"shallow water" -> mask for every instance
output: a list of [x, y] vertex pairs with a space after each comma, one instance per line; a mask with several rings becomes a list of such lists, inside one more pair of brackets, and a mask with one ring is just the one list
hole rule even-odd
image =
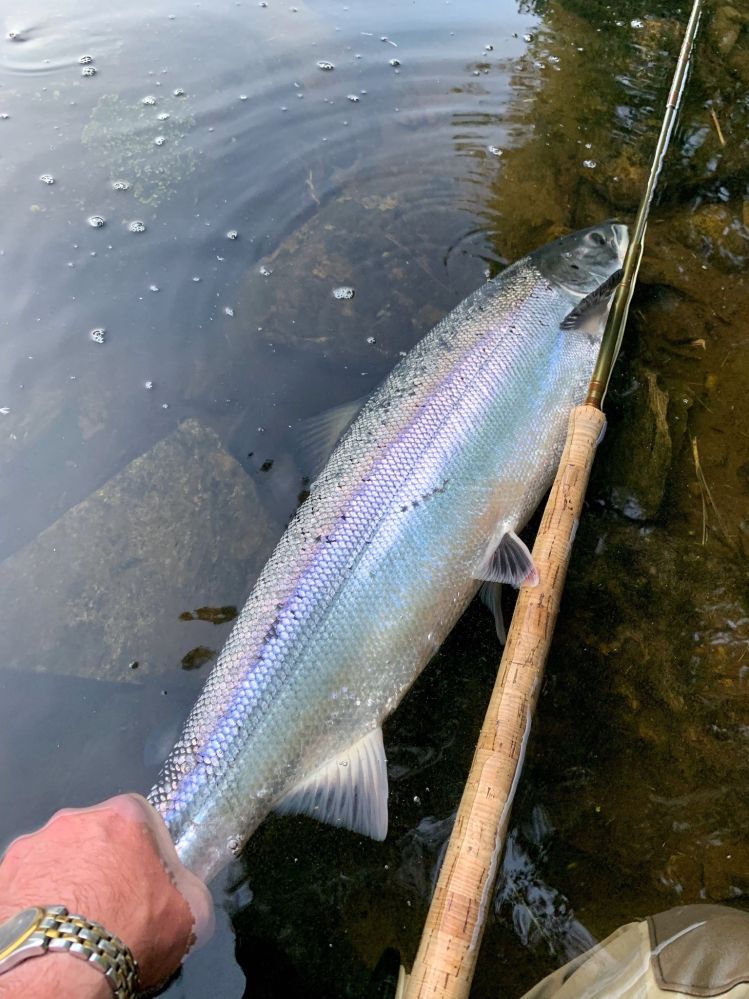
[[[30, 5], [6, 16], [0, 41], [0, 180], [5, 196], [0, 226], [0, 503], [1, 658], [0, 685], [0, 842], [42, 821], [57, 806], [88, 803], [120, 789], [147, 790], [231, 623], [183, 618], [198, 607], [238, 607], [315, 471], [300, 421], [370, 392], [404, 351], [490, 273], [569, 227], [633, 215], [685, 13], [678, 4], [541, 3], [283, 4], [221, 1], [182, 9], [160, 3], [103, 13], [95, 4]], [[749, 243], [749, 22], [720, 5], [705, 26], [687, 102], [652, 225], [630, 329], [609, 402], [610, 428], [592, 485], [515, 811], [513, 837], [473, 988], [475, 996], [517, 995], [548, 970], [629, 919], [691, 900], [749, 902], [747, 703], [749, 676], [746, 541], [749, 485], [746, 316]], [[166, 995], [231, 999], [245, 991], [233, 950], [255, 996], [360, 996], [383, 948], [396, 945], [410, 964], [418, 941], [436, 865], [464, 779], [498, 659], [492, 623], [474, 606], [384, 730], [391, 778], [391, 825], [385, 845], [299, 819], [269, 820], [215, 894], [223, 916], [215, 941], [190, 961]], [[125, 523], [135, 551], [113, 555]], [[169, 437], [187, 419], [195, 433]]]

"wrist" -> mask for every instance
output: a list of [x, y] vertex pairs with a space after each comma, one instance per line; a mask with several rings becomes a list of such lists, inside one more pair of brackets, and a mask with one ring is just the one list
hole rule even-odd
[[112, 999], [112, 992], [107, 981], [99, 970], [72, 954], [60, 952], [56, 953], [49, 952], [37, 958], [30, 958], [0, 976], [0, 999], [57, 999], [61, 996], [74, 996], [78, 999]]
[[138, 986], [139, 973], [132, 954], [122, 940], [108, 931], [102, 923], [73, 912], [64, 905], [21, 905], [10, 908], [0, 903], [0, 947], [3, 957], [0, 967], [0, 999], [44, 999], [62, 996], [74, 996], [78, 999], [112, 999], [113, 994], [119, 997], [131, 997]]

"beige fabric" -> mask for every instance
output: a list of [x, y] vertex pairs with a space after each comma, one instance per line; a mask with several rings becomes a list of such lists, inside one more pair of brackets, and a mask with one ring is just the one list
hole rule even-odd
[[[659, 999], [690, 999], [695, 996], [725, 996], [729, 999], [749, 999], [749, 971], [745, 958], [749, 951], [749, 914], [716, 906], [689, 906], [661, 914], [646, 922], [634, 922], [621, 927], [600, 944], [550, 975], [525, 994], [524, 999]], [[718, 946], [718, 940], [730, 923], [730, 945]], [[651, 948], [651, 924], [655, 943]]]
[[648, 918], [654, 975], [659, 986], [671, 994], [685, 992], [691, 996], [709, 997], [725, 995], [736, 996], [749, 994], [749, 914], [729, 907], [710, 905], [693, 905], [678, 907]]

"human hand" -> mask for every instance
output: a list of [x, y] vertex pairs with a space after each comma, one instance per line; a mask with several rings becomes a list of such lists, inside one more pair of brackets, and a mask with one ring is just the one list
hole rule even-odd
[[[139, 966], [141, 988], [149, 989], [165, 982], [174, 972], [192, 946], [207, 939], [213, 931], [213, 903], [205, 884], [181, 864], [161, 817], [143, 797], [126, 793], [86, 809], [70, 809], [57, 812], [42, 829], [13, 841], [0, 864], [0, 923], [27, 906], [64, 904], [69, 911], [99, 923], [129, 946]], [[24, 962], [0, 977], [0, 999], [22, 996], [26, 999], [44, 999], [48, 996], [111, 997], [111, 991], [102, 974], [69, 954], [57, 953]]]

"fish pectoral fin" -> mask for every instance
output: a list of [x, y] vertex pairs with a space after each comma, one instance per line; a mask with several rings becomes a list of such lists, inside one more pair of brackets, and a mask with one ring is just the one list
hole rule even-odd
[[614, 272], [600, 285], [578, 303], [561, 322], [559, 327], [563, 330], [586, 329], [588, 325], [598, 325], [606, 319], [610, 299], [624, 274], [621, 268]]
[[498, 544], [493, 540], [487, 548], [474, 574], [475, 578], [496, 583], [508, 583], [516, 587], [523, 585], [536, 586], [540, 580], [530, 550], [514, 531], [508, 530], [502, 536]]
[[369, 394], [357, 399], [327, 410], [320, 414], [301, 421], [299, 425], [299, 440], [305, 452], [305, 460], [310, 480], [316, 479], [341, 438], [369, 398]]
[[489, 609], [492, 613], [494, 618], [497, 636], [501, 645], [506, 644], [506, 630], [503, 617], [501, 605], [501, 598], [502, 584], [497, 582], [490, 581], [484, 583], [479, 590], [479, 596], [481, 600]]
[[276, 810], [283, 814], [305, 814], [332, 825], [341, 826], [381, 841], [386, 838], [388, 823], [387, 799], [388, 786], [382, 730], [378, 726], [344, 752], [339, 754], [292, 789], [277, 806]]

